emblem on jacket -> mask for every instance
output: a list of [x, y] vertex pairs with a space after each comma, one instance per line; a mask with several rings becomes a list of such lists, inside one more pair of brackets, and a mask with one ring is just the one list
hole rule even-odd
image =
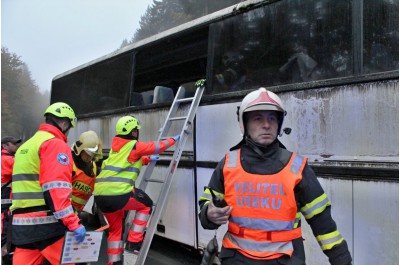
[[69, 163], [69, 159], [67, 155], [63, 153], [59, 153], [57, 156], [57, 158], [58, 162], [62, 164], [63, 165], [68, 165]]

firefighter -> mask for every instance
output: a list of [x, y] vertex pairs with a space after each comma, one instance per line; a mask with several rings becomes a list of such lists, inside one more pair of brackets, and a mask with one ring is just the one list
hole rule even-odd
[[74, 163], [72, 182], [72, 205], [77, 212], [82, 212], [82, 211], [93, 192], [96, 176], [98, 172], [97, 166], [95, 162], [102, 158], [102, 142], [96, 133], [90, 130], [85, 132], [80, 135], [78, 140], [73, 144], [72, 151], [72, 155]]
[[7, 241], [7, 230], [9, 222], [9, 208], [11, 205], [11, 191], [12, 171], [14, 163], [14, 157], [15, 153], [21, 144], [22, 140], [11, 136], [6, 136], [1, 139], [1, 241], [2, 259], [4, 263], [10, 263], [10, 258], [11, 258], [8, 254], [9, 251], [6, 245]]
[[15, 156], [15, 161], [12, 179], [12, 204], [10, 208], [12, 215], [12, 242], [16, 247], [13, 259], [13, 264], [35, 265], [42, 264], [44, 257], [52, 264], [59, 264], [61, 256], [64, 237], [66, 231], [73, 231], [76, 241], [83, 242], [85, 235], [85, 227], [79, 223], [79, 218], [74, 212], [70, 199], [72, 187], [72, 170], [73, 166], [70, 146], [67, 145], [67, 138], [70, 128], [76, 126], [76, 119], [73, 109], [67, 104], [60, 101], [49, 106], [44, 113], [45, 123], [41, 124], [37, 132], [19, 148]]
[[335, 222], [331, 216], [331, 204], [311, 168], [307, 163], [307, 159], [287, 150], [276, 137], [281, 134], [284, 117], [286, 113], [280, 98], [274, 93], [263, 88], [259, 89], [248, 94], [243, 100], [237, 113], [241, 132], [243, 136], [242, 141], [231, 149], [219, 163], [213, 173], [209, 183], [209, 188], [216, 194], [224, 199], [228, 206], [218, 207], [213, 204], [211, 191], [207, 188], [199, 201], [200, 209], [199, 218], [204, 229], [217, 229], [220, 225], [228, 223], [228, 230], [223, 238], [220, 256], [222, 264], [276, 265], [281, 264], [301, 265], [305, 264], [305, 255], [300, 222], [301, 212], [310, 225], [314, 234], [324, 253], [328, 256], [331, 265], [349, 265], [352, 261], [346, 242], [338, 230]]
[[135, 188], [135, 182], [139, 175], [142, 166], [152, 160], [159, 160], [158, 155], [176, 143], [180, 135], [161, 141], [145, 142], [139, 141], [139, 131], [141, 127], [138, 120], [132, 116], [124, 116], [117, 121], [116, 128], [116, 135], [113, 139], [109, 156], [102, 164], [102, 170], [96, 179], [94, 194], [96, 204], [104, 214], [109, 223], [108, 250], [108, 265], [122, 264], [121, 255], [123, 251], [122, 229], [125, 211], [136, 210], [136, 214], [132, 222], [132, 227], [128, 234], [128, 238], [125, 247], [126, 250], [133, 253], [140, 250], [144, 237], [144, 231], [151, 213], [153, 203], [149, 196], [142, 190]]

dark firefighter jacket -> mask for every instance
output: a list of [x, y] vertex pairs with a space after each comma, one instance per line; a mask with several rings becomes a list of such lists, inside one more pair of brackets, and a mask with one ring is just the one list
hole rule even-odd
[[[338, 241], [332, 239], [341, 238], [340, 234], [337, 230], [337, 226], [331, 215], [331, 207], [325, 193], [310, 166], [306, 164], [302, 173], [302, 179], [294, 188], [295, 197], [298, 209], [306, 219], [323, 251], [329, 258], [331, 264], [336, 265], [350, 264], [351, 258], [346, 241], [342, 239]], [[240, 161], [244, 170], [250, 173], [262, 175], [269, 175], [274, 174], [282, 170], [289, 161], [292, 153], [285, 149], [280, 147], [279, 142], [277, 141], [261, 151], [262, 153], [256, 152], [260, 150], [247, 140], [240, 146], [241, 150]], [[223, 171], [225, 163], [225, 157], [218, 164], [212, 175], [209, 186], [212, 190], [224, 196], [224, 180]], [[215, 229], [219, 227], [207, 219], [206, 214], [210, 197], [205, 192], [199, 201], [201, 211], [199, 215], [202, 226], [206, 229]], [[295, 248], [294, 252], [304, 252], [304, 249], [296, 250], [296, 246], [303, 248], [303, 244], [293, 244]], [[337, 242], [330, 245], [330, 241]]]

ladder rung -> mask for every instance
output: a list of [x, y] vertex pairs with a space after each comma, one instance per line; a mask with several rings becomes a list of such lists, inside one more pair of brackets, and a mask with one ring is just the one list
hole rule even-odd
[[191, 98], [187, 98], [177, 99], [176, 102], [188, 102], [193, 100], [195, 98], [193, 97], [189, 97]]
[[183, 120], [187, 118], [187, 116], [181, 116], [179, 117], [175, 117], [167, 119], [171, 121], [174, 120]]
[[152, 179], [145, 179], [146, 182], [163, 183], [166, 182], [164, 180]]

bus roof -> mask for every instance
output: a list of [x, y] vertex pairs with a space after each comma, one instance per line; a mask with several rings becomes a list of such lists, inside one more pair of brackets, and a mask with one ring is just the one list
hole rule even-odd
[[115, 51], [81, 65], [74, 68], [58, 75], [53, 78], [53, 81], [67, 75], [85, 68], [88, 66], [93, 65], [102, 61], [138, 48], [143, 47], [149, 44], [184, 31], [198, 27], [198, 26], [210, 24], [212, 22], [220, 20], [233, 14], [242, 12], [246, 10], [251, 7], [255, 7], [260, 5], [275, 2], [278, 0], [246, 0], [248, 1], [241, 2], [236, 5], [228, 7], [207, 15], [193, 20], [180, 25], [162, 32], [138, 41]]

